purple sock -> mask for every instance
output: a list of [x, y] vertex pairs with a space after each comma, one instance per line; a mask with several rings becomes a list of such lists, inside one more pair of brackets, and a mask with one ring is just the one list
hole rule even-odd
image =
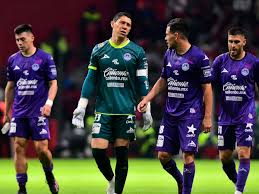
[[195, 165], [193, 161], [192, 163], [188, 164], [184, 164], [183, 181], [184, 179], [183, 184], [183, 194], [191, 194], [192, 186], [194, 178], [195, 172]]
[[170, 174], [172, 175], [177, 182], [178, 184], [182, 184], [183, 182], [183, 177], [181, 173], [178, 169], [174, 160], [172, 160], [168, 161], [166, 164], [162, 164], [163, 168]]
[[21, 185], [25, 186], [28, 179], [27, 174], [28, 173], [17, 173], [16, 176], [17, 181], [20, 186], [23, 186]]
[[240, 159], [239, 169], [238, 172], [237, 177], [236, 190], [242, 192], [243, 192], [250, 169], [250, 159]]

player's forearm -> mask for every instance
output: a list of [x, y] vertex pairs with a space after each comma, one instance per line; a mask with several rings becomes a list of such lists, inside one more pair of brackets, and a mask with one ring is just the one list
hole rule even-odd
[[55, 98], [57, 93], [58, 87], [57, 80], [52, 80], [49, 82], [49, 86], [48, 99], [54, 101]]
[[8, 82], [5, 89], [5, 111], [6, 109], [5, 114], [5, 116], [9, 116], [11, 110], [12, 102], [13, 104], [14, 94], [14, 83], [12, 82]]
[[89, 70], [89, 71], [86, 78], [85, 79], [82, 87], [81, 94], [81, 98], [85, 98], [87, 99], [93, 95], [95, 89], [96, 83], [96, 79], [95, 72], [93, 70]]
[[211, 84], [203, 84], [204, 97], [205, 110], [205, 114], [204, 117], [208, 119], [211, 119], [212, 113], [212, 108], [213, 100], [212, 89]]
[[150, 101], [165, 89], [167, 84], [165, 79], [164, 79], [160, 77], [155, 84], [151, 90], [145, 98], [148, 101]]

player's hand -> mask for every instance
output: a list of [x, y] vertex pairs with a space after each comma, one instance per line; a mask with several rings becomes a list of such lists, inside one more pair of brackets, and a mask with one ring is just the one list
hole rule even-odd
[[147, 130], [152, 126], [153, 120], [151, 113], [146, 113], [148, 112], [142, 114], [144, 124], [143, 129], [143, 131], [146, 131]]
[[77, 107], [74, 111], [73, 113], [72, 124], [76, 126], [78, 128], [84, 128], [84, 120], [85, 112], [85, 108], [79, 107]]
[[205, 117], [203, 120], [202, 125], [202, 129], [204, 133], [206, 133], [210, 132], [212, 126], [212, 122], [210, 117], [208, 118]]
[[137, 109], [139, 112], [145, 112], [147, 108], [148, 103], [149, 102], [145, 100], [145, 98], [138, 104]]
[[1, 130], [2, 134], [5, 134], [9, 131], [10, 127], [10, 122], [6, 122], [2, 128]]
[[42, 107], [41, 111], [41, 115], [45, 117], [46, 117], [50, 116], [51, 110], [51, 106], [47, 104], [46, 104]]

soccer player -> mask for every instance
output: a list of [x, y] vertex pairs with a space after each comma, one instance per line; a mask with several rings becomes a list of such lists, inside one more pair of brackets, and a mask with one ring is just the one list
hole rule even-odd
[[[236, 186], [235, 194], [242, 194], [244, 190], [245, 185], [250, 169], [250, 157], [253, 138], [253, 130], [255, 123], [256, 116], [255, 101], [255, 83], [259, 84], [259, 64], [254, 55], [244, 50], [244, 46], [246, 45], [246, 40], [247, 36], [243, 28], [237, 27], [233, 27], [228, 30], [228, 52], [220, 55], [213, 61], [212, 70], [213, 84], [220, 89], [220, 99], [219, 101], [220, 109], [218, 121], [218, 146], [220, 159], [222, 163], [224, 171], [228, 177]], [[239, 167], [237, 174], [235, 164], [232, 158], [232, 154], [235, 147], [235, 143], [237, 143], [237, 152], [239, 160]]]
[[[122, 194], [127, 175], [128, 169], [128, 149], [130, 141], [135, 140], [135, 115], [137, 96], [145, 96], [148, 92], [149, 87], [148, 82], [148, 65], [143, 48], [130, 41], [127, 37], [131, 29], [132, 23], [131, 16], [125, 12], [120, 12], [116, 14], [111, 22], [112, 32], [112, 38], [95, 46], [92, 52], [88, 69], [88, 73], [84, 81], [82, 88], [81, 96], [77, 107], [73, 113], [72, 123], [76, 126], [80, 128], [84, 127], [84, 120], [85, 110], [87, 106], [89, 97], [93, 95], [96, 88], [96, 96], [95, 119], [92, 129], [92, 142], [91, 140], [92, 153], [99, 169], [103, 175], [109, 182], [107, 194]], [[112, 142], [115, 149], [116, 158], [115, 177], [111, 167], [109, 157], [105, 154], [110, 141]], [[152, 123], [152, 119], [149, 106], [143, 115], [144, 123], [144, 130], [148, 129]]]
[[[26, 150], [29, 138], [33, 140], [34, 146], [45, 173], [47, 182], [49, 186], [51, 193], [58, 194], [59, 188], [52, 172], [53, 168], [52, 157], [50, 150], [48, 148], [48, 141], [50, 137], [48, 122], [46, 117], [50, 116], [52, 104], [57, 92], [57, 84], [56, 75], [57, 77], [56, 67], [51, 56], [43, 51], [34, 46], [34, 36], [31, 25], [25, 24], [17, 26], [14, 30], [15, 38], [19, 51], [9, 57], [7, 69], [7, 79], [8, 81], [5, 90], [5, 96], [6, 108], [5, 121], [4, 132], [10, 125], [9, 135], [14, 138], [14, 159], [16, 174], [16, 178], [19, 185], [19, 189], [18, 194], [26, 194], [27, 171]], [[11, 109], [12, 105], [12, 118], [9, 117]]]
[[[191, 44], [188, 40], [189, 29], [186, 21], [180, 18], [174, 18], [167, 25], [165, 38], [168, 48], [164, 56], [164, 62], [161, 76], [148, 94], [138, 105], [138, 111], [144, 111], [148, 103], [163, 90], [167, 90], [166, 104], [162, 121], [160, 126], [156, 148], [158, 152], [158, 157], [163, 167], [168, 173], [172, 175], [177, 182], [179, 194], [190, 194], [192, 187], [195, 172], [194, 155], [198, 148], [198, 137], [201, 127], [204, 132], [209, 132], [211, 127], [212, 95], [212, 91], [210, 82], [211, 76], [211, 71], [208, 58], [201, 49]], [[180, 148], [183, 153], [183, 159], [184, 163], [183, 176], [178, 169], [175, 162], [171, 157], [179, 153]]]

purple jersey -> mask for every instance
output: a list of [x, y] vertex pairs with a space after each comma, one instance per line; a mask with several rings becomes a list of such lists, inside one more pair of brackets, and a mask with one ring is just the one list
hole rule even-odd
[[27, 57], [23, 56], [20, 51], [14, 54], [9, 58], [8, 62], [7, 73], [7, 77], [8, 81], [14, 81], [15, 85], [15, 93], [14, 97], [12, 117], [21, 118], [37, 117], [41, 115], [40, 110], [44, 105], [48, 97], [49, 83], [50, 80], [55, 80], [57, 75], [56, 67], [52, 57], [50, 55], [39, 49], [31, 56]]
[[259, 84], [259, 64], [256, 60], [255, 56], [247, 52], [243, 59], [239, 60], [232, 60], [228, 53], [224, 53], [216, 58], [214, 62], [212, 68], [213, 81], [215, 86], [219, 86], [220, 92], [221, 97], [219, 103], [220, 107], [219, 120], [219, 125], [230, 125], [235, 124], [254, 123], [256, 115], [255, 102], [255, 83]]
[[165, 54], [164, 59], [164, 65], [162, 71], [161, 77], [167, 81], [167, 94], [165, 112], [172, 116], [176, 119], [183, 120], [193, 118], [197, 118], [201, 119], [204, 115], [203, 96], [202, 84], [210, 83], [211, 75], [211, 69], [209, 64], [209, 60], [202, 50], [195, 46], [191, 46], [191, 48], [183, 55], [178, 55], [175, 50], [168, 49]]

